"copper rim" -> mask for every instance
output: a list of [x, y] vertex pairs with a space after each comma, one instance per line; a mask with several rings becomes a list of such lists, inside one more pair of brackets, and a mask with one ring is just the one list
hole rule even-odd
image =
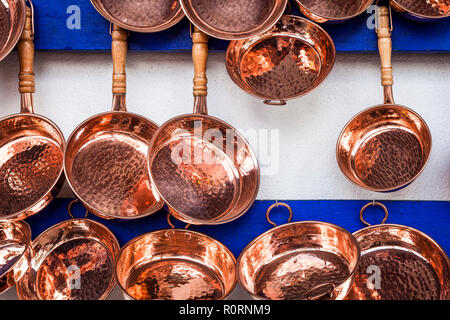
[[[406, 5], [402, 1], [396, 0], [390, 0], [391, 7], [397, 11], [404, 14], [408, 17], [414, 18], [423, 21], [435, 21], [441, 19], [450, 17], [450, 1], [446, 0], [440, 0], [435, 4], [437, 5], [443, 4], [441, 5], [445, 8], [447, 8], [447, 12], [438, 15], [434, 15], [424, 14], [417, 10], [413, 10], [413, 9]], [[418, 3], [423, 3], [424, 5], [428, 4], [430, 6], [435, 5], [428, 2], [429, 1], [421, 0], [414, 0]], [[411, 0], [409, 0], [410, 4]]]
[[[219, 3], [210, 5], [209, 7], [204, 5], [211, 0], [180, 0], [184, 12], [191, 22], [202, 31], [210, 36], [220, 39], [227, 40], [237, 40], [249, 38], [258, 35], [267, 31], [279, 20], [286, 8], [288, 0], [264, 0], [264, 2], [235, 0], [226, 7]], [[249, 18], [249, 14], [261, 13], [262, 8], [257, 5], [266, 5], [263, 16], [257, 17]], [[218, 9], [222, 12], [210, 12]], [[249, 27], [250, 20], [254, 23]], [[246, 5], [252, 5], [251, 9]], [[245, 26], [241, 25], [245, 20]], [[240, 17], [241, 14], [247, 17]], [[216, 20], [220, 17], [220, 21]]]
[[[303, 0], [296, 0], [301, 12], [307, 17], [319, 23], [334, 22], [344, 22], [360, 15], [369, 8], [369, 6], [373, 4], [374, 0], [352, 0], [350, 1], [344, 0], [341, 7], [337, 4], [335, 0], [330, 0], [326, 1], [320, 0], [311, 0], [307, 1]], [[353, 9], [348, 13], [342, 16], [342, 5], [349, 5], [349, 3], [353, 3], [360, 6], [356, 7], [350, 7]], [[315, 6], [322, 5], [329, 11], [321, 11], [325, 8], [321, 7], [321, 10]], [[333, 5], [334, 11], [328, 7]]]
[[[0, 3], [0, 61], [4, 59], [14, 48], [19, 40], [25, 25], [26, 15], [26, 7], [25, 0], [6, 0], [6, 3]], [[7, 9], [5, 5], [9, 5], [9, 10]], [[3, 21], [4, 18], [7, 21]]]
[[[105, 0], [91, 0], [92, 4], [99, 13], [107, 20], [116, 25], [128, 30], [143, 33], [150, 33], [162, 31], [173, 26], [183, 19], [184, 14], [178, 0], [173, 0], [171, 6], [168, 0], [150, 1], [127, 1]], [[155, 16], [149, 17], [148, 13], [153, 13]]]

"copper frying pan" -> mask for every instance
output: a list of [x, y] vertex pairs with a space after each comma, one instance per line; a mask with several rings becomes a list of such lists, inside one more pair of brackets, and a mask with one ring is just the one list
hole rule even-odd
[[155, 123], [141, 116], [127, 112], [126, 101], [126, 77], [127, 31], [115, 25], [112, 34], [112, 52], [114, 72], [113, 77], [113, 98], [112, 111], [89, 118], [76, 128], [69, 138], [65, 152], [64, 165], [67, 180], [75, 194], [92, 213], [104, 218], [135, 219], [147, 216], [161, 209], [164, 204], [158, 194], [154, 194], [146, 166], [147, 160], [148, 144], [158, 127]]
[[63, 168], [64, 136], [58, 127], [50, 120], [42, 116], [34, 114], [33, 97], [35, 90], [35, 77], [33, 69], [34, 57], [34, 37], [32, 23], [32, 11], [27, 6], [26, 23], [18, 47], [20, 61], [19, 90], [21, 97], [21, 113], [0, 119], [0, 220], [9, 219], [20, 220], [37, 213], [45, 207], [59, 192], [64, 181]]
[[328, 23], [345, 22], [363, 13], [375, 0], [296, 0], [301, 12], [308, 18], [319, 23], [323, 23], [330, 22]]
[[403, 15], [414, 20], [424, 22], [429, 22], [436, 21], [440, 19], [447, 18], [450, 16], [450, 0], [432, 0], [434, 1], [426, 0], [390, 0], [390, 6]]
[[[26, 0], [6, 0], [4, 1], [0, 1], [0, 61], [4, 59], [13, 49], [16, 45], [23, 31], [25, 25], [26, 13]], [[32, 7], [31, 0], [29, 2]]]
[[392, 91], [393, 80], [391, 60], [392, 44], [389, 23], [389, 10], [385, 7], [379, 7], [380, 16], [377, 31], [379, 48], [381, 59], [382, 84], [384, 88], [385, 103], [363, 111], [354, 117], [344, 128], [338, 140], [337, 147], [337, 161], [341, 170], [348, 179], [360, 187], [373, 191], [384, 192], [394, 191], [409, 184], [418, 177], [425, 167], [431, 151], [432, 139], [430, 131], [424, 120], [415, 112], [403, 106], [394, 103]]
[[180, 0], [183, 9], [186, 15], [193, 24], [205, 33], [213, 37], [225, 40], [234, 40], [250, 38], [265, 32], [271, 28], [279, 19], [282, 15], [289, 0], [227, 0], [225, 4], [223, 0]]
[[194, 114], [178, 116], [168, 121], [160, 127], [153, 137], [149, 149], [149, 169], [151, 178], [156, 190], [168, 205], [173, 215], [178, 219], [191, 224], [222, 224], [238, 218], [248, 210], [254, 201], [258, 193], [260, 177], [259, 167], [256, 157], [245, 138], [235, 129], [220, 119], [207, 115], [207, 86], [206, 69], [208, 53], [208, 37], [196, 27], [193, 33], [193, 47], [192, 51], [195, 71], [194, 84]]
[[[450, 300], [450, 261], [442, 248], [430, 237], [418, 230], [406, 226], [390, 224], [384, 224], [388, 217], [388, 210], [383, 204], [375, 202], [366, 205], [360, 212], [361, 221], [369, 227], [356, 231], [354, 235], [358, 241], [361, 248], [361, 257], [355, 279], [354, 285], [346, 299], [357, 300]], [[374, 205], [378, 205], [386, 212], [382, 224], [372, 226], [364, 220], [363, 214], [366, 209]]]

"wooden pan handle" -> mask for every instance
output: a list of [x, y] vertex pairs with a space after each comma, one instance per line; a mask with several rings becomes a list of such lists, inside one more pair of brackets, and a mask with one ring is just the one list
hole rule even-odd
[[125, 95], [127, 91], [126, 61], [127, 57], [127, 45], [128, 31], [127, 31], [116, 25], [113, 25], [112, 38], [112, 47], [113, 69], [113, 77], [112, 90], [113, 94], [120, 95]]
[[383, 86], [392, 86], [394, 82], [393, 80], [392, 59], [392, 44], [390, 22], [390, 13], [387, 7], [382, 6], [378, 9], [379, 11], [378, 26], [376, 30], [378, 37], [378, 44], [379, 52], [381, 60], [381, 77]]
[[193, 92], [195, 97], [207, 96], [207, 84], [208, 82], [206, 74], [208, 55], [208, 39], [210, 38], [196, 27], [195, 27], [192, 35], [193, 45], [192, 50], [192, 54], [194, 65], [194, 87]]
[[26, 6], [26, 17], [25, 26], [19, 41], [18, 46], [18, 51], [20, 64], [19, 83], [19, 92], [22, 94], [30, 93], [29, 94], [35, 93], [35, 85], [34, 62], [34, 37], [32, 25], [32, 13], [30, 8]]

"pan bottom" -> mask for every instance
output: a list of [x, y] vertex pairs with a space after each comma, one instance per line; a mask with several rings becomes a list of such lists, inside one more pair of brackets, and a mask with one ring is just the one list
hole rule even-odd
[[135, 299], [140, 300], [162, 299], [167, 300], [211, 300], [222, 299], [224, 292], [224, 286], [222, 282], [212, 270], [206, 266], [192, 260], [184, 259], [174, 258], [160, 260], [148, 263], [138, 268], [131, 272], [126, 284], [126, 292]]
[[0, 3], [0, 51], [1, 51], [8, 40], [10, 34], [11, 26], [10, 15], [9, 10], [1, 0]]
[[418, 0], [395, 0], [398, 4], [402, 6], [408, 10], [417, 14], [428, 16], [434, 16], [439, 17], [448, 14], [450, 9], [450, 0], [438, 0], [434, 1]]
[[21, 257], [26, 249], [27, 244], [20, 241], [5, 240], [0, 242], [0, 277], [4, 275]]
[[28, 208], [33, 205], [48, 193], [60, 176], [63, 164], [63, 153], [59, 145], [50, 139], [38, 136], [30, 136], [15, 139], [0, 147], [0, 218], [12, 215]]
[[[333, 253], [320, 250], [300, 249], [286, 254], [273, 260], [260, 268], [255, 277], [253, 291], [256, 295], [273, 300], [302, 300], [307, 299], [312, 290], [320, 285], [331, 284], [338, 285], [345, 281], [350, 274], [349, 268], [346, 260]], [[314, 294], [326, 294], [318, 290], [314, 290]]]
[[364, 0], [355, 1], [341, 0], [301, 0], [300, 3], [313, 13], [323, 17], [334, 18], [342, 18], [354, 16], [356, 14], [361, 11]]
[[[349, 295], [350, 299], [379, 300], [439, 300], [441, 289], [439, 279], [434, 269], [425, 258], [410, 250], [396, 247], [387, 246], [385, 247], [379, 247], [366, 251], [362, 255], [355, 280], [355, 286], [353, 290]], [[378, 282], [376, 276], [379, 271]]]

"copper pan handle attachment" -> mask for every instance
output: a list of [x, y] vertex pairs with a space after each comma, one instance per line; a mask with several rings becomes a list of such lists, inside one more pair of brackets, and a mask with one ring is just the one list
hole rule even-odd
[[368, 207], [373, 206], [378, 206], [382, 208], [385, 213], [385, 215], [381, 223], [382, 224], [383, 224], [387, 221], [389, 214], [387, 207], [383, 204], [379, 202], [374, 201], [367, 204], [361, 209], [360, 214], [360, 219], [365, 225], [370, 226], [372, 225], [364, 219], [364, 213]]
[[206, 100], [208, 91], [207, 84], [208, 82], [206, 74], [208, 55], [208, 41], [209, 37], [199, 29], [195, 26], [192, 35], [193, 46], [192, 49], [192, 55], [194, 66], [194, 79], [193, 81], [194, 85], [193, 89], [194, 99], [194, 114], [201, 114], [208, 115], [207, 106], [207, 100]]
[[287, 101], [285, 100], [264, 100], [264, 104], [274, 106], [283, 106], [287, 105]]
[[[73, 219], [76, 219], [74, 215], [73, 216], [72, 208], [74, 204], [80, 202], [78, 201], [80, 200], [76, 199], [74, 200], [73, 200], [69, 203], [68, 208], [68, 212], [69, 216]], [[89, 211], [86, 207], [85, 212], [84, 218], [86, 219], [87, 218], [89, 214]]]
[[127, 45], [128, 31], [127, 31], [116, 25], [113, 25], [113, 29], [111, 33], [112, 39], [112, 46], [111, 48], [112, 52], [113, 66], [112, 89], [113, 96], [112, 111], [127, 111], [126, 102], [127, 83], [126, 68], [127, 49]]
[[280, 202], [277, 201], [277, 202], [272, 205], [267, 209], [266, 214], [266, 218], [269, 223], [274, 227], [277, 227], [277, 224], [273, 222], [270, 218], [270, 215], [271, 211], [275, 208], [279, 208], [277, 207], [282, 206], [288, 209], [289, 213], [288, 223], [292, 222], [293, 212], [291, 208], [288, 204]]
[[18, 50], [20, 66], [19, 81], [19, 92], [21, 95], [21, 113], [34, 113], [33, 98], [33, 93], [35, 93], [34, 55], [34, 49], [35, 51], [34, 43], [33, 20], [33, 13], [31, 8], [27, 6], [26, 9], [26, 17], [25, 26], [18, 44]]
[[[167, 217], [167, 221], [169, 225], [172, 229], [175, 229], [175, 227], [171, 220], [172, 215], [170, 214], [172, 213], [168, 212]], [[191, 226], [191, 224], [187, 224], [184, 229], [188, 230], [187, 229]]]
[[394, 100], [393, 96], [392, 87], [394, 83], [393, 77], [392, 60], [392, 46], [391, 31], [392, 31], [390, 23], [391, 21], [390, 17], [391, 13], [389, 9], [384, 6], [378, 7], [378, 24], [376, 28], [376, 32], [378, 37], [378, 46], [381, 62], [381, 82], [384, 89], [384, 104], [394, 104]]

